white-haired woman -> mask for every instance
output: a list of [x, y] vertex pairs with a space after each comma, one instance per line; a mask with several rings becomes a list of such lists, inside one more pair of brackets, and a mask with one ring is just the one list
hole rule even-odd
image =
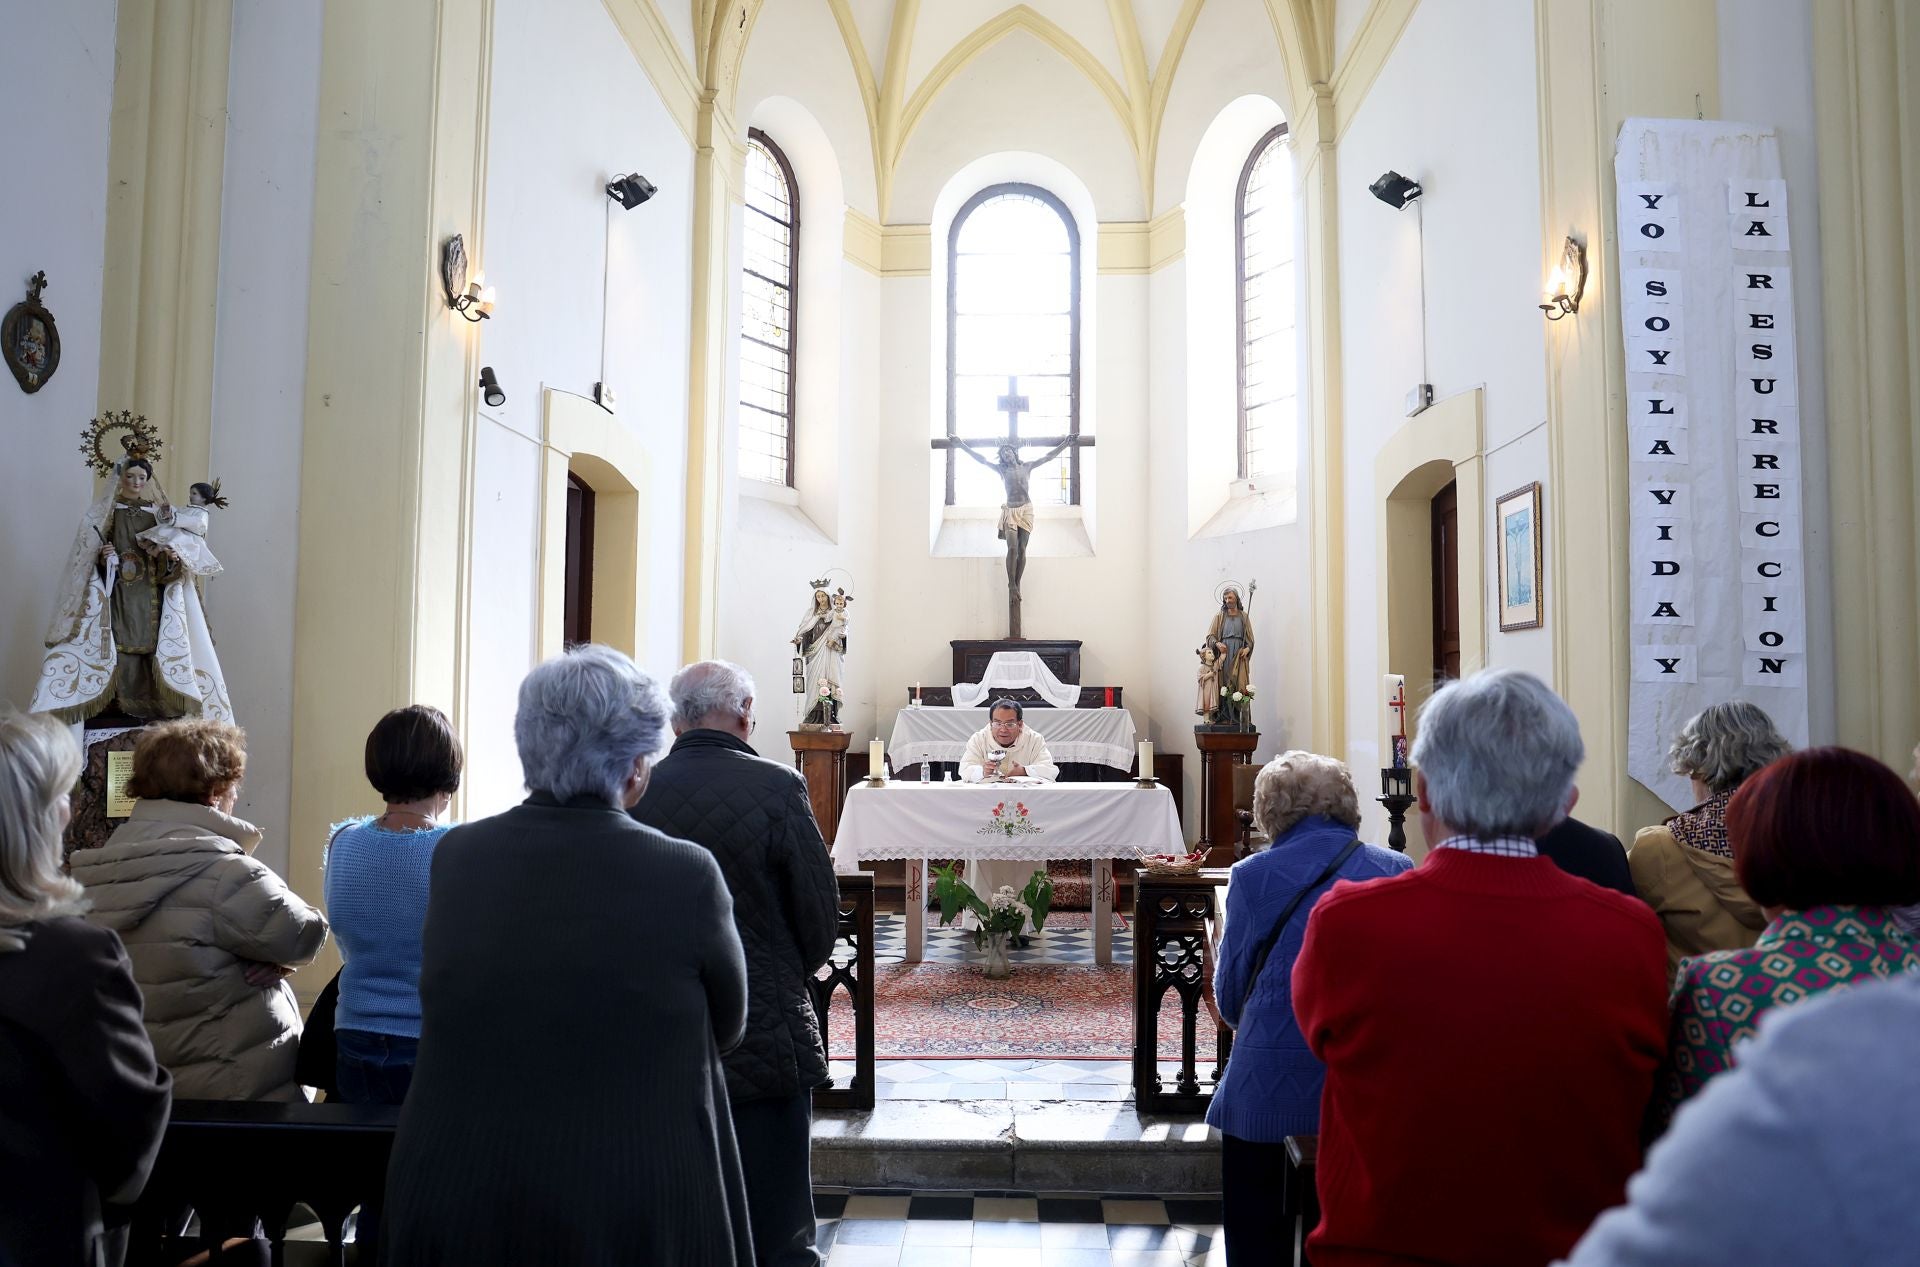
[[1709, 706], [1686, 723], [1669, 750], [1670, 769], [1691, 780], [1696, 806], [1660, 825], [1639, 830], [1628, 858], [1637, 892], [1659, 916], [1666, 932], [1670, 974], [1677, 974], [1682, 958], [1752, 946], [1769, 921], [1765, 913], [1744, 890], [1737, 877], [1725, 819], [1728, 801], [1747, 778], [1792, 749], [1765, 711], [1743, 700]]
[[387, 1267], [455, 1263], [478, 1267], [536, 1262], [744, 1267], [752, 1261], [746, 1202], [719, 1055], [739, 1041], [746, 1022], [746, 968], [727, 886], [712, 853], [637, 823], [626, 811], [639, 801], [665, 737], [669, 706], [659, 686], [617, 650], [586, 645], [535, 668], [521, 685], [514, 732], [530, 797], [514, 810], [449, 831], [434, 852], [419, 982], [422, 1018], [418, 1058], [392, 1155], [381, 1235]]
[[1213, 986], [1222, 1019], [1237, 1031], [1227, 1072], [1209, 1107], [1206, 1121], [1223, 1132], [1223, 1216], [1228, 1263], [1265, 1262], [1288, 1235], [1276, 1198], [1284, 1169], [1286, 1136], [1317, 1134], [1324, 1068], [1308, 1047], [1295, 1019], [1291, 993], [1292, 971], [1313, 906], [1338, 879], [1362, 881], [1399, 874], [1413, 865], [1405, 855], [1358, 841], [1359, 805], [1347, 766], [1334, 759], [1294, 749], [1270, 761], [1256, 778], [1253, 811], [1256, 824], [1273, 845], [1233, 866], [1228, 894], [1228, 917]]
[[61, 872], [62, 834], [71, 815], [69, 793], [81, 771], [81, 756], [67, 728], [46, 715], [0, 714], [0, 1175], [0, 1264], [118, 1264], [124, 1251], [124, 1229], [109, 1230], [102, 1213], [105, 1202], [129, 1203], [140, 1195], [170, 1114], [170, 1075], [158, 1065], [142, 1019], [142, 1000], [118, 935], [85, 921], [83, 888]]

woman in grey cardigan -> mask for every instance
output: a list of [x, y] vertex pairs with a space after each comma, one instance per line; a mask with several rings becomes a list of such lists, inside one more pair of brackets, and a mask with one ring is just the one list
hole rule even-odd
[[511, 811], [449, 831], [434, 853], [420, 980], [422, 1023], [419, 1056], [391, 1159], [381, 1235], [387, 1267], [550, 1263], [746, 1267], [753, 1261], [744, 1190], [720, 1058], [743, 1034], [746, 1015], [746, 970], [727, 885], [710, 852], [638, 824], [624, 812], [639, 800], [665, 733], [668, 706], [660, 688], [621, 653], [588, 645], [541, 665], [522, 683], [514, 731], [531, 796]]

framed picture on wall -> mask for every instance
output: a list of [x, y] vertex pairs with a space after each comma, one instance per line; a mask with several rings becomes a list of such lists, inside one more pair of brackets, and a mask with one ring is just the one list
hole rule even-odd
[[1541, 512], [1542, 486], [1537, 481], [1497, 497], [1495, 504], [1496, 535], [1498, 554], [1499, 627], [1503, 632], [1542, 627], [1543, 623], [1543, 557]]

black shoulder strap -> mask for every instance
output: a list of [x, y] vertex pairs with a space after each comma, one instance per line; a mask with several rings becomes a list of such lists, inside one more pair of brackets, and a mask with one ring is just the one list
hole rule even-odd
[[1357, 838], [1348, 843], [1316, 878], [1297, 893], [1275, 923], [1261, 944], [1247, 979], [1246, 997], [1250, 997], [1270, 955], [1294, 914], [1307, 896], [1336, 876], [1340, 868], [1361, 846], [1362, 842]]

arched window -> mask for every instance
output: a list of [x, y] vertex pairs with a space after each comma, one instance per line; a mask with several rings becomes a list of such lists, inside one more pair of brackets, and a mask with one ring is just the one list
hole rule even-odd
[[1238, 316], [1238, 477], [1246, 480], [1292, 467], [1297, 422], [1297, 387], [1293, 180], [1287, 126], [1283, 123], [1266, 133], [1249, 154], [1240, 177], [1235, 209]]
[[1062, 451], [1030, 472], [1030, 493], [1035, 504], [1079, 504], [1080, 484], [1079, 367], [1080, 345], [1080, 242], [1076, 226], [1063, 201], [1038, 186], [1013, 183], [992, 186], [973, 196], [955, 216], [948, 243], [947, 421], [945, 438], [933, 442], [946, 456], [946, 505], [999, 506], [1006, 496], [999, 476], [961, 452], [962, 441], [988, 462], [996, 460], [1000, 445], [1012, 444], [1020, 461], [1032, 461], [1064, 443]]
[[751, 129], [747, 156], [740, 362], [740, 452], [742, 477], [791, 487], [794, 479], [794, 373], [796, 346], [795, 321], [800, 220], [797, 190], [790, 164], [779, 148], [759, 129]]

